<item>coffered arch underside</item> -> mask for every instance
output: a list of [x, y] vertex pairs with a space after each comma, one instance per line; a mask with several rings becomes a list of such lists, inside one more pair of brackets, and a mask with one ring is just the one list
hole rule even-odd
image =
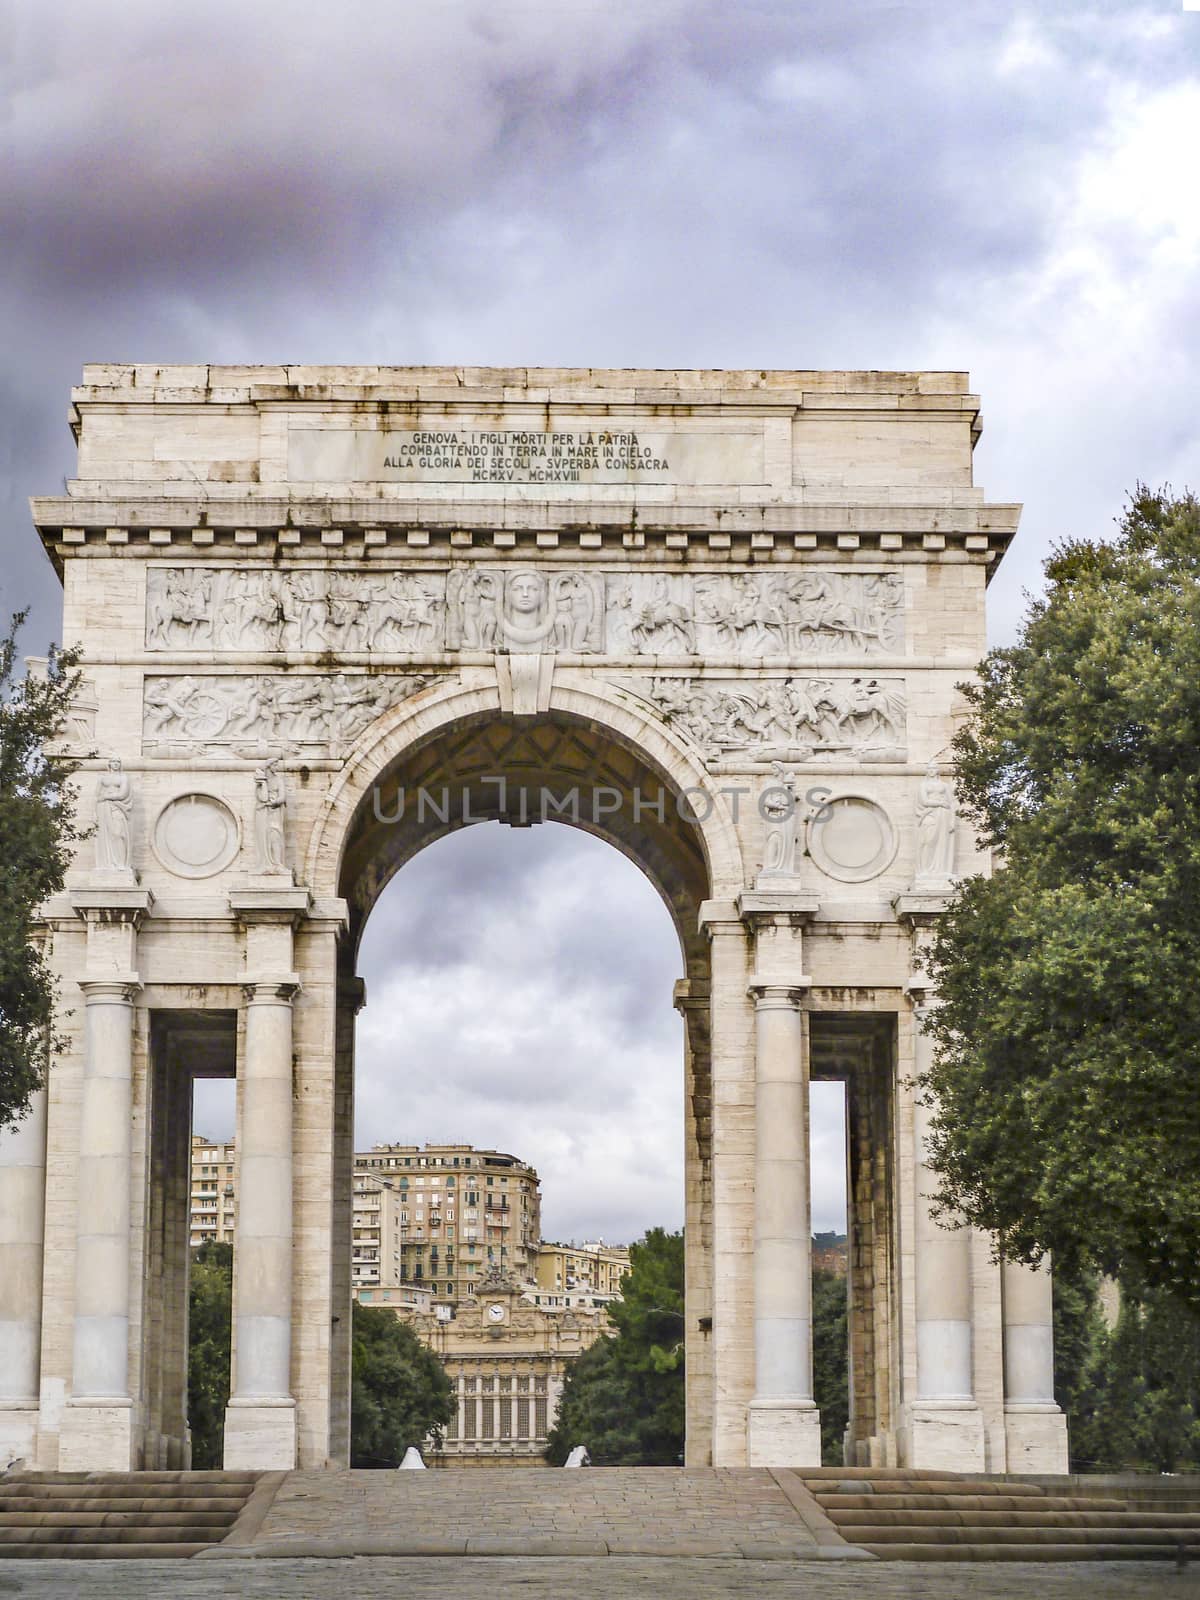
[[607, 685], [593, 683], [555, 686], [547, 712], [523, 718], [504, 712], [494, 686], [433, 685], [379, 721], [351, 757], [314, 831], [309, 860], [314, 879], [348, 902], [351, 952], [378, 897], [399, 868], [433, 840], [464, 826], [492, 819], [522, 826], [556, 821], [578, 827], [610, 842], [646, 874], [672, 915], [689, 975], [700, 975], [707, 952], [698, 925], [701, 902], [716, 895], [735, 895], [743, 884], [742, 849], [718, 786], [672, 734]]

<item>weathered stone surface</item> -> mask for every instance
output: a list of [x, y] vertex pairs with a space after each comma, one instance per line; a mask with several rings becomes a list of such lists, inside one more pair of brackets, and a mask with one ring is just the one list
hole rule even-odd
[[[922, 1046], [916, 1007], [932, 1001], [922, 952], [955, 878], [988, 865], [945, 799], [946, 751], [964, 709], [956, 687], [983, 651], [985, 583], [1016, 527], [1018, 507], [988, 505], [970, 475], [979, 408], [962, 374], [95, 366], [75, 392], [79, 476], [33, 514], [64, 583], [64, 637], [83, 645], [88, 683], [61, 741], [79, 760], [84, 815], [97, 821], [45, 923], [68, 1011], [33, 1151], [0, 1138], [0, 1193], [15, 1220], [0, 1242], [0, 1336], [13, 1361], [0, 1438], [45, 1466], [183, 1465], [186, 1073], [242, 1073], [239, 1274], [230, 1460], [263, 1468], [345, 1462], [349, 1359], [346, 1272], [332, 1262], [348, 1204], [353, 1004], [340, 957], [398, 864], [471, 814], [524, 822], [550, 813], [594, 827], [641, 863], [673, 909], [685, 965], [677, 1000], [687, 1019], [688, 1463], [812, 1466], [819, 1445], [808, 1382], [806, 1107], [811, 1074], [850, 1083], [852, 1461], [962, 1463], [965, 1432], [979, 1467], [1057, 1468], [1065, 1435], [1046, 1390], [1043, 1310], [1014, 1282], [1006, 1300], [985, 1240], [936, 1242], [922, 1224], [923, 1160], [908, 1082]], [[971, 1425], [945, 1427], [921, 1386], [921, 1350], [953, 1350], [957, 1402]]]

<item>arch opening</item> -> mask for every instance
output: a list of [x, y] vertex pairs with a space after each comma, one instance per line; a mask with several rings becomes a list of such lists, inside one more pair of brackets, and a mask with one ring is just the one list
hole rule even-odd
[[[684, 1029], [683, 1071], [664, 1060], [681, 1044], [671, 1002], [685, 995], [702, 1008], [708, 993], [708, 941], [700, 926], [701, 905], [711, 896], [710, 845], [704, 825], [716, 806], [698, 784], [685, 784], [627, 736], [568, 711], [521, 720], [478, 710], [412, 740], [379, 763], [377, 777], [361, 785], [345, 835], [337, 886], [350, 915], [340, 944], [335, 1098], [342, 1109], [336, 1229], [345, 1237], [333, 1260], [347, 1262], [346, 1294], [381, 1296], [389, 1273], [420, 1314], [432, 1316], [435, 1345], [460, 1318], [457, 1309], [489, 1271], [530, 1274], [530, 1260], [489, 1253], [478, 1208], [469, 1242], [461, 1214], [451, 1224], [442, 1205], [436, 1254], [428, 1208], [418, 1229], [413, 1193], [380, 1204], [395, 1211], [396, 1238], [380, 1244], [378, 1263], [362, 1259], [353, 1235], [362, 1176], [354, 1167], [353, 1106], [364, 1085], [354, 1063], [379, 1051], [369, 1017], [386, 1013], [383, 1034], [403, 1038], [405, 1006], [415, 993], [413, 963], [380, 991], [356, 1028], [354, 1017], [377, 962], [373, 941], [390, 942], [399, 906], [405, 940], [417, 939], [426, 955], [437, 935], [438, 906], [415, 908], [410, 895], [425, 889], [435, 900], [453, 878], [452, 859], [468, 875], [489, 858], [541, 861], [550, 875], [586, 869], [595, 885], [589, 896], [573, 881], [560, 933], [588, 919], [594, 946], [601, 897], [612, 894], [602, 965], [619, 958], [640, 967], [635, 989], [645, 995], [647, 961], [661, 976], [653, 1048], [636, 1039], [631, 1022], [613, 1032], [613, 1048], [629, 1056], [624, 1072], [607, 1073], [609, 1095], [623, 1093], [639, 1134], [629, 1151], [616, 1149], [620, 1119], [602, 1104], [605, 1088], [596, 1039], [582, 1036], [596, 1016], [571, 1017], [570, 999], [554, 1014], [564, 1034], [559, 1051], [591, 1080], [580, 1104], [547, 1095], [534, 1129], [513, 1118], [509, 1135], [489, 1137], [482, 1099], [468, 1130], [408, 1125], [402, 1143], [429, 1145], [445, 1132], [447, 1142], [499, 1148], [536, 1167], [555, 1185], [605, 1162], [578, 1162], [579, 1126], [607, 1117], [601, 1147], [622, 1190], [633, 1189], [639, 1164], [658, 1168], [658, 1182], [641, 1185], [637, 1203], [605, 1208], [603, 1226], [580, 1228], [586, 1181], [573, 1184], [572, 1204], [546, 1190], [547, 1235], [620, 1232], [623, 1245], [651, 1226], [685, 1227], [688, 1433], [701, 1460], [710, 1452], [711, 1279], [711, 1071], [698, 1021]], [[358, 1123], [370, 1145], [398, 1140], [396, 1130], [381, 1138], [378, 1091], [372, 1084], [374, 1105]], [[499, 1070], [519, 1071], [512, 1005], [497, 1024], [510, 1033]], [[512, 897], [520, 866], [488, 887], [484, 903]], [[614, 978], [596, 973], [591, 999], [607, 990], [609, 1005], [629, 1006], [629, 995], [612, 997]], [[461, 1417], [477, 1415], [459, 1390], [460, 1424], [449, 1445], [465, 1450]], [[378, 1154], [381, 1161], [423, 1160], [423, 1149]], [[638, 869], [613, 875], [614, 859], [609, 844]], [[545, 981], [569, 985], [572, 975], [558, 962]], [[666, 911], [676, 939], [670, 942], [650, 890]], [[526, 1073], [523, 1095], [537, 1097], [539, 1080]], [[452, 996], [426, 991], [426, 1004], [452, 1004]], [[333, 1334], [348, 1375], [348, 1339]], [[547, 1300], [571, 1301], [546, 1282]], [[539, 1415], [534, 1407], [521, 1414], [533, 1428]], [[398, 1197], [399, 1167], [389, 1173]]]

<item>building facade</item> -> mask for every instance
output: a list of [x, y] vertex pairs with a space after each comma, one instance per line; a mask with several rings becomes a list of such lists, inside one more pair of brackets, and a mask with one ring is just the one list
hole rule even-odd
[[231, 1142], [213, 1143], [198, 1133], [191, 1139], [189, 1243], [193, 1249], [210, 1242], [233, 1243], [235, 1238], [237, 1206], [237, 1167], [235, 1145]]
[[432, 1295], [452, 1304], [472, 1292], [475, 1283], [494, 1271], [522, 1282], [533, 1281], [540, 1241], [540, 1191], [537, 1171], [509, 1153], [475, 1148], [470, 1144], [446, 1145], [382, 1145], [355, 1155], [355, 1178], [369, 1179], [389, 1191], [389, 1200], [376, 1208], [390, 1219], [390, 1243], [378, 1245], [388, 1276], [375, 1280], [427, 1287]]
[[[955, 808], [947, 750], [966, 709], [958, 687], [985, 651], [985, 587], [1017, 528], [1019, 507], [987, 502], [971, 471], [981, 409], [963, 373], [232, 367], [89, 365], [71, 401], [79, 464], [64, 493], [34, 500], [34, 522], [64, 585], [63, 637], [81, 645], [87, 684], [61, 745], [77, 764], [82, 819], [93, 826], [37, 933], [66, 1001], [59, 1049], [27, 1119], [0, 1139], [0, 1446], [51, 1471], [182, 1466], [186, 1455], [186, 1324], [192, 1080], [237, 1075], [234, 1361], [224, 1448], [231, 1468], [321, 1467], [348, 1459], [355, 1015], [365, 996], [356, 968], [361, 933], [383, 887], [427, 844], [477, 820], [577, 823], [623, 851], [658, 889], [679, 938], [684, 1104], [688, 1462], [803, 1467], [821, 1459], [812, 1377], [809, 1082], [819, 1076], [847, 1083], [853, 1461], [959, 1470], [1063, 1470], [1066, 1428], [1053, 1394], [1050, 1273], [994, 1260], [990, 1239], [938, 1224], [925, 1109], [911, 1087], [931, 1058], [929, 940], [960, 879], [989, 865]], [[400, 805], [422, 789], [449, 805]]]
[[456, 1393], [456, 1414], [434, 1459], [442, 1466], [544, 1466], [544, 1453], [556, 1416], [568, 1366], [585, 1348], [610, 1331], [602, 1308], [549, 1310], [533, 1304], [527, 1290], [498, 1273], [475, 1286], [475, 1292], [449, 1315], [447, 1306], [422, 1312], [400, 1307], [397, 1312], [440, 1357], [447, 1369]]
[[621, 1281], [630, 1268], [628, 1247], [586, 1242], [582, 1245], [543, 1242], [538, 1249], [536, 1261], [536, 1281], [539, 1289], [552, 1294], [590, 1296], [597, 1304], [619, 1297]]

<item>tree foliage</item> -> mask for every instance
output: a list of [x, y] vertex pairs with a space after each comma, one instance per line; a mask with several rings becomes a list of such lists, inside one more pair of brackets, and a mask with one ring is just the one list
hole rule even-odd
[[1129, 1286], [1160, 1286], [1200, 1306], [1200, 820], [1200, 504], [1139, 488], [1111, 543], [1066, 543], [1047, 564], [1048, 592], [1031, 603], [1016, 645], [989, 653], [969, 694], [974, 716], [954, 741], [959, 796], [1001, 861], [995, 877], [970, 879], [941, 923], [930, 964], [942, 1003], [933, 1015], [937, 1062], [922, 1082], [937, 1100], [933, 1144], [943, 1200], [997, 1238], [1005, 1254], [1032, 1261], [1049, 1249], [1067, 1269], [1087, 1257]]
[[193, 1252], [189, 1280], [188, 1417], [191, 1433], [193, 1469], [217, 1469], [222, 1466], [224, 1421], [230, 1386], [230, 1373], [233, 1246], [212, 1240]]
[[1057, 1273], [1055, 1288], [1055, 1336], [1056, 1392], [1068, 1419], [1072, 1470], [1084, 1472], [1196, 1472], [1200, 1467], [1200, 1326], [1188, 1308], [1166, 1290], [1147, 1290], [1139, 1297], [1123, 1295], [1116, 1325], [1111, 1329], [1099, 1312], [1094, 1275]]
[[353, 1307], [353, 1347], [351, 1417], [351, 1466], [367, 1468], [398, 1467], [408, 1446], [424, 1449], [430, 1436], [438, 1446], [454, 1413], [455, 1403], [451, 1381], [438, 1355], [420, 1341], [413, 1329], [387, 1308], [363, 1306], [356, 1302]]
[[0, 1129], [18, 1119], [41, 1083], [49, 1053], [56, 1043], [54, 1031], [55, 989], [52, 974], [41, 952], [30, 943], [36, 907], [62, 888], [76, 832], [68, 763], [47, 752], [46, 745], [61, 729], [78, 680], [74, 652], [51, 652], [46, 674], [14, 679], [17, 656], [17, 635], [25, 613], [19, 613], [0, 643], [0, 838], [4, 843], [0, 868]]
[[560, 1466], [573, 1446], [584, 1445], [597, 1465], [673, 1465], [682, 1462], [685, 1424], [684, 1389], [684, 1235], [654, 1228], [630, 1248], [630, 1269], [622, 1281], [622, 1299], [607, 1308], [616, 1336], [597, 1340], [571, 1364], [546, 1454], [551, 1463]]
[[844, 1437], [849, 1417], [848, 1346], [848, 1308], [846, 1279], [827, 1270], [815, 1269], [813, 1273], [813, 1345], [814, 1395], [820, 1411], [823, 1463], [841, 1465], [844, 1459]]

